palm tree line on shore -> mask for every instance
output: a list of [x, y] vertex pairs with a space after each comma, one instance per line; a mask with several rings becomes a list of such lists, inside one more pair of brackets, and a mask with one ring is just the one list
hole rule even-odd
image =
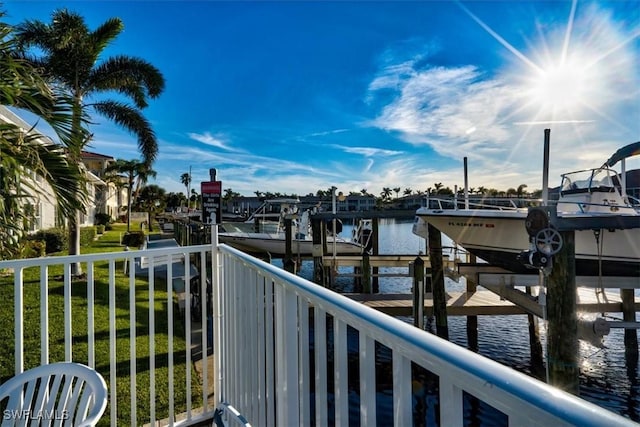
[[[455, 196], [455, 191], [448, 187], [443, 186], [442, 183], [435, 183], [433, 187], [429, 187], [425, 190], [414, 190], [410, 188], [392, 187], [384, 187], [378, 196], [365, 189], [349, 192], [346, 196], [356, 196], [371, 197], [376, 199], [376, 206], [388, 205], [399, 199], [401, 192], [403, 197], [435, 195], [442, 196]], [[165, 192], [165, 198], [158, 205], [171, 210], [186, 207], [190, 209], [199, 209], [201, 197], [194, 188], [190, 188], [192, 181], [190, 172], [185, 172], [180, 177], [180, 181], [187, 189], [188, 198], [183, 192]], [[526, 192], [527, 184], [522, 184], [515, 188], [510, 188], [506, 190], [501, 190], [485, 187], [469, 188], [469, 195], [479, 197], [495, 197], [540, 198], [541, 190]], [[285, 193], [256, 190], [253, 194], [260, 200], [269, 200], [283, 198], [298, 198], [302, 196], [295, 193]], [[330, 187], [326, 189], [318, 189], [315, 193], [311, 192], [301, 197], [313, 197], [331, 200], [335, 188]], [[225, 188], [221, 197], [224, 204], [246, 197], [230, 188]], [[457, 194], [461, 196], [465, 190], [457, 188]], [[154, 213], [160, 213], [160, 208]], [[395, 192], [395, 198], [391, 197]]]

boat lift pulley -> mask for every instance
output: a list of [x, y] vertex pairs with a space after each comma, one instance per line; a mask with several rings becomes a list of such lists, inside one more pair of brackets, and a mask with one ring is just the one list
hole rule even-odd
[[530, 249], [521, 252], [517, 258], [527, 267], [539, 269], [548, 274], [550, 271], [552, 263], [552, 256], [558, 253], [562, 248], [563, 244], [563, 240], [561, 235], [553, 224], [554, 213], [548, 208], [543, 206], [530, 208], [525, 223], [525, 227], [530, 239]]

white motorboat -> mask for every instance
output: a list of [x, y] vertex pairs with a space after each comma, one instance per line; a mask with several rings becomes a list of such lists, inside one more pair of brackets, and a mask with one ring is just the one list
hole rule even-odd
[[[314, 248], [310, 230], [310, 215], [318, 208], [312, 207], [302, 210], [297, 199], [275, 199], [266, 201], [243, 223], [234, 222], [222, 224], [218, 237], [220, 242], [224, 243], [246, 252], [252, 253], [267, 254], [276, 258], [285, 256], [286, 247], [285, 218], [289, 217], [292, 221], [291, 240], [291, 254], [295, 256], [310, 257], [315, 253]], [[357, 239], [351, 240], [342, 238], [335, 234], [330, 233], [325, 237], [327, 249], [331, 254], [335, 250], [335, 255], [349, 255], [360, 254], [364, 252], [364, 246]]]
[[[638, 201], [626, 194], [625, 181], [621, 177], [625, 175], [624, 167], [621, 175], [610, 167], [627, 157], [640, 153], [640, 142], [625, 147], [614, 154], [602, 167], [563, 174], [558, 199], [548, 204], [555, 203], [558, 220], [589, 221], [590, 228], [575, 231], [575, 246], [576, 274], [583, 276], [627, 276], [640, 278], [640, 213]], [[513, 202], [523, 200], [511, 199], [512, 205], [485, 200], [477, 203], [429, 198], [427, 206], [417, 210], [413, 233], [426, 237], [426, 222], [432, 225], [464, 249], [489, 263], [517, 273], [525, 273], [533, 271], [519, 260], [519, 255], [536, 243], [527, 230], [528, 207], [516, 206]]]

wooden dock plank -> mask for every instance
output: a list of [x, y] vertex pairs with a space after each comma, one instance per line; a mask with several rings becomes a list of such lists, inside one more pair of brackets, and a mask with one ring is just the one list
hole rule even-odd
[[[447, 314], [454, 316], [491, 315], [508, 315], [527, 314], [526, 310], [490, 291], [481, 290], [474, 292], [447, 292]], [[347, 294], [346, 296], [367, 306], [393, 316], [412, 316], [413, 298], [411, 294]], [[621, 312], [622, 307], [620, 295], [610, 291], [606, 291], [606, 300], [601, 297], [599, 302], [593, 289], [585, 288], [579, 288], [577, 298], [578, 298], [577, 311], [581, 312], [598, 313], [602, 312], [613, 313]], [[431, 316], [433, 312], [433, 302], [431, 293], [425, 293], [425, 315]], [[640, 301], [635, 301], [636, 310], [640, 310]]]

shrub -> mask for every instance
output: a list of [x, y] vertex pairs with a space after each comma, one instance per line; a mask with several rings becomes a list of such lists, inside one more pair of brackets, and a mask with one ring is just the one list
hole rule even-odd
[[86, 246], [90, 245], [93, 240], [95, 239], [96, 235], [96, 229], [93, 225], [89, 227], [84, 227], [80, 228], [80, 245], [82, 246]]
[[109, 223], [105, 225], [104, 228], [107, 231], [113, 230], [113, 225], [112, 227], [111, 223]]
[[68, 249], [68, 231], [61, 228], [53, 228], [45, 230], [41, 230], [28, 237], [28, 240], [39, 240], [45, 242], [45, 250], [46, 254], [62, 251]]
[[111, 222], [111, 218], [109, 214], [105, 213], [96, 213], [94, 217], [94, 224], [97, 225], [106, 225], [110, 223]]
[[98, 224], [100, 225], [96, 225], [96, 231], [99, 236], [105, 232], [106, 225]]
[[46, 243], [44, 240], [26, 239], [20, 243], [20, 258], [32, 258], [41, 257], [45, 255], [46, 251]]
[[144, 232], [133, 231], [131, 232], [125, 233], [122, 239], [122, 244], [129, 247], [142, 247], [145, 241], [145, 236]]

